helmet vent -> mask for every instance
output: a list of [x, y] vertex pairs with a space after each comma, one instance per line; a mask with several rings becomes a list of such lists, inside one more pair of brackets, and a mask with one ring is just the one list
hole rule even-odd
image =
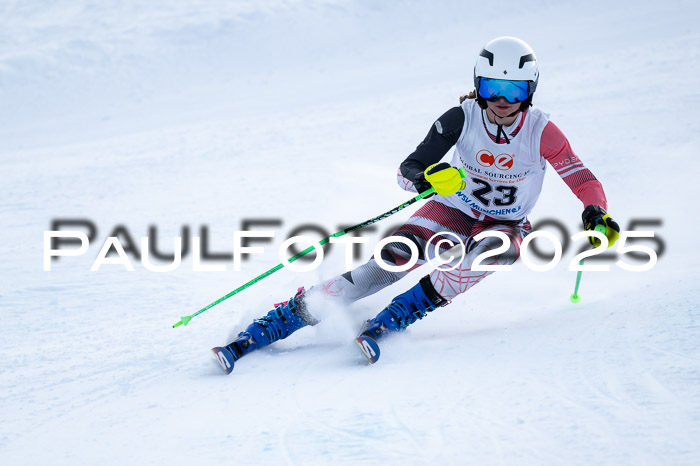
[[[493, 53], [485, 49], [482, 49], [479, 55], [482, 57], [487, 58], [489, 62], [489, 66], [493, 66], [494, 58], [494, 57]], [[521, 61], [522, 63], [522, 59], [521, 57]]]
[[519, 64], [519, 69], [522, 69], [525, 63], [531, 61], [536, 61], [534, 54], [529, 54], [527, 55], [521, 56]]

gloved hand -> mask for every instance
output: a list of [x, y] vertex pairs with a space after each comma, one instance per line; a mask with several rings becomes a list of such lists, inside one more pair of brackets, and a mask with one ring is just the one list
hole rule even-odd
[[[422, 171], [417, 173], [413, 181], [413, 185], [418, 193], [422, 193], [426, 191], [433, 186], [425, 179], [425, 173]], [[434, 193], [429, 194], [426, 198], [432, 197], [436, 194]]]
[[[595, 230], [597, 226], [601, 226], [605, 227], [605, 234], [608, 239], [608, 248], [616, 242], [619, 237], [620, 230], [619, 226], [602, 207], [595, 205], [589, 205], [584, 209], [582, 216], [585, 231]], [[601, 241], [593, 237], [589, 237], [589, 241], [594, 247], [598, 247], [601, 245]]]
[[[423, 173], [418, 175], [415, 180], [414, 185], [419, 192], [423, 192], [432, 186], [438, 195], [443, 196], [449, 196], [464, 188], [466, 184], [462, 179], [460, 174], [457, 168], [451, 166], [445, 162], [430, 165]], [[424, 180], [425, 184], [423, 186], [419, 186]]]

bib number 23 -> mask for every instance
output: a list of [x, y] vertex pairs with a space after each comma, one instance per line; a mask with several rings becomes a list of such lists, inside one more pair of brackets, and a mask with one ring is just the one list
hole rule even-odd
[[[517, 187], [513, 186], [507, 186], [499, 185], [494, 188], [491, 184], [481, 179], [473, 177], [472, 181], [481, 187], [477, 188], [472, 191], [472, 196], [473, 196], [486, 206], [490, 206], [492, 201], [495, 206], [511, 206], [516, 200]], [[487, 197], [490, 193], [495, 192], [500, 193], [500, 196], [496, 195]]]

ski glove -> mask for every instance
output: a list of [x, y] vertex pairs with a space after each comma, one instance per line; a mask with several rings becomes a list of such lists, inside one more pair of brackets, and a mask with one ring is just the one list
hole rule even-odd
[[458, 191], [465, 188], [466, 183], [462, 179], [458, 169], [445, 162], [430, 165], [424, 172], [424, 180], [433, 187], [438, 195], [443, 196], [449, 196], [454, 194]]
[[[619, 237], [620, 229], [619, 225], [612, 218], [602, 207], [595, 205], [589, 205], [584, 209], [582, 216], [585, 231], [595, 230], [596, 227], [602, 225], [606, 229], [605, 234], [608, 239], [608, 248], [616, 242]], [[594, 247], [598, 247], [601, 245], [601, 241], [593, 237], [589, 237], [589, 241]]]
[[[422, 170], [415, 175], [413, 182], [414, 187], [418, 193], [422, 193], [426, 191], [432, 187], [430, 183], [425, 179], [425, 174]], [[432, 197], [436, 194], [434, 193], [429, 194], [426, 198]]]

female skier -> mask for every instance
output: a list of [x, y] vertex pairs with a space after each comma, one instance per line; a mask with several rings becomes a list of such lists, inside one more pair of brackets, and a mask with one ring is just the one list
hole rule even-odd
[[[414, 286], [398, 296], [374, 318], [364, 324], [357, 341], [371, 363], [378, 358], [377, 340], [389, 332], [401, 330], [469, 289], [492, 272], [471, 271], [471, 265], [477, 255], [502, 245], [502, 241], [494, 236], [475, 241], [474, 236], [485, 231], [502, 231], [510, 240], [509, 250], [493, 259], [492, 264], [507, 265], [517, 261], [522, 240], [531, 229], [527, 218], [540, 194], [547, 161], [584, 205], [582, 217], [586, 231], [603, 224], [611, 246], [619, 237], [619, 227], [606, 212], [607, 201], [601, 184], [576, 155], [561, 130], [550, 121], [547, 114], [531, 106], [539, 75], [535, 54], [528, 44], [514, 37], [500, 37], [487, 43], [479, 53], [474, 69], [474, 91], [460, 99], [461, 105], [448, 110], [434, 123], [424, 140], [401, 164], [398, 175], [399, 186], [408, 191], [421, 193], [433, 186], [437, 194], [428, 200], [394, 235], [407, 238], [418, 247], [419, 258], [413, 269], [427, 262], [428, 242], [438, 231], [456, 235], [466, 247], [466, 254], [460, 266], [450, 271], [434, 269]], [[233, 363], [245, 354], [285, 338], [302, 327], [317, 324], [318, 320], [307, 304], [311, 295], [319, 293], [350, 303], [370, 295], [399, 280], [409, 272], [388, 272], [373, 258], [363, 265], [304, 291], [302, 287], [290, 301], [279, 304], [265, 316], [256, 320], [229, 345], [213, 349], [226, 373], [233, 371]], [[385, 262], [399, 266], [407, 263], [412, 253], [405, 243], [393, 242], [382, 249], [381, 257]], [[440, 162], [453, 145], [455, 149], [451, 163]], [[438, 234], [430, 243], [436, 244], [444, 237]], [[458, 168], [463, 168], [468, 175], [462, 180]], [[601, 242], [590, 238], [595, 247]]]

